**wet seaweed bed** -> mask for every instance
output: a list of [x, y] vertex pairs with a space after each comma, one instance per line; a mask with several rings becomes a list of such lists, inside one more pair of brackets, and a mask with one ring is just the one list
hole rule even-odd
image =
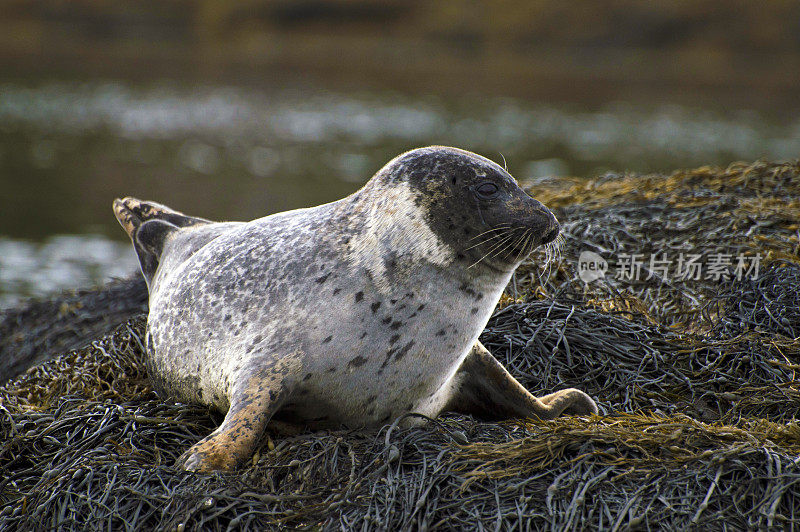
[[[518, 272], [480, 339], [526, 387], [541, 395], [569, 385], [581, 388], [598, 400], [601, 416], [485, 423], [450, 414], [421, 428], [402, 429], [397, 421], [376, 432], [331, 431], [285, 436], [270, 433], [251, 464], [234, 474], [190, 474], [172, 468], [176, 456], [215, 427], [221, 418], [203, 408], [160, 401], [150, 388], [142, 358], [143, 317], [134, 318], [88, 346], [37, 366], [0, 389], [0, 529], [120, 529], [225, 530], [238, 528], [383, 529], [676, 529], [729, 530], [800, 527], [800, 381], [800, 261], [798, 257], [800, 204], [800, 164], [757, 163], [679, 172], [669, 176], [608, 175], [589, 181], [561, 180], [536, 184], [532, 193], [555, 208], [564, 225], [561, 260], [543, 271], [539, 254]], [[612, 263], [625, 253], [675, 252], [761, 256], [758, 275], [678, 279], [645, 270], [639, 281], [609, 274], [587, 285], [575, 274], [579, 254], [590, 249]]]

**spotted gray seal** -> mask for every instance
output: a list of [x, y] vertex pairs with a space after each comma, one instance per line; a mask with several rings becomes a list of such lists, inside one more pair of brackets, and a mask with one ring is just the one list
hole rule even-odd
[[580, 390], [566, 389], [536, 399], [477, 341], [514, 269], [535, 247], [553, 240], [560, 230], [553, 213], [522, 190], [507, 171], [484, 157], [454, 148], [428, 147], [407, 152], [390, 161], [359, 191], [343, 199], [320, 206], [275, 214], [249, 222], [216, 223], [184, 215], [156, 203], [127, 198], [113, 202], [116, 216], [133, 241], [149, 289], [150, 307], [146, 340], [148, 368], [158, 390], [181, 400], [213, 406], [228, 414], [218, 428], [183, 454], [180, 463], [188, 470], [230, 469], [248, 459], [271, 418], [311, 427], [371, 427], [410, 412], [432, 417], [449, 410], [488, 419], [520, 417], [553, 418], [563, 413], [596, 413], [596, 404]]

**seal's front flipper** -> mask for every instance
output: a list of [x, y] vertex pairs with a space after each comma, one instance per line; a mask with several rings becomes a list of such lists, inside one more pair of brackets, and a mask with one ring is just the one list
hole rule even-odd
[[158, 203], [142, 201], [135, 198], [127, 197], [113, 201], [113, 208], [116, 217], [131, 239], [140, 262], [142, 271], [149, 287], [158, 266], [165, 242], [170, 235], [181, 228], [210, 223], [208, 220], [186, 216]]
[[280, 360], [273, 366], [268, 366], [255, 370], [251, 366], [240, 372], [240, 379], [230, 398], [230, 407], [223, 422], [217, 429], [187, 450], [178, 460], [177, 465], [188, 471], [208, 472], [217, 470], [230, 471], [243, 463], [251, 457], [270, 419], [289, 397], [291, 384], [296, 381], [296, 374], [300, 368], [295, 357], [290, 356]]
[[563, 413], [580, 414], [597, 413], [597, 408], [593, 400], [586, 394], [576, 389], [565, 389], [537, 399], [514, 379], [479, 341], [475, 345], [453, 377], [452, 394], [442, 411], [474, 415], [478, 419], [495, 420], [514, 418], [537, 417], [541, 419], [552, 419]]

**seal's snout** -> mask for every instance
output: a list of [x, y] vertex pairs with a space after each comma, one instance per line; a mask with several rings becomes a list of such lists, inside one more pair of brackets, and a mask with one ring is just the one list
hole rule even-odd
[[524, 225], [533, 230], [540, 237], [540, 244], [546, 244], [556, 239], [560, 231], [561, 227], [554, 214], [544, 204], [533, 198], [527, 198], [529, 213], [525, 220]]
[[546, 207], [542, 205], [543, 210], [547, 221], [544, 229], [541, 234], [542, 239], [541, 243], [544, 244], [550, 243], [556, 239], [560, 233], [561, 227], [555, 215]]
[[556, 220], [551, 227], [547, 232], [543, 234], [542, 239], [542, 244], [546, 244], [551, 242], [555, 240], [560, 232], [560, 224]]

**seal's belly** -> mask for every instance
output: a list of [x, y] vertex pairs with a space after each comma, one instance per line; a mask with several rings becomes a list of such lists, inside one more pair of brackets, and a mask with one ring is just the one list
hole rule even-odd
[[367, 310], [366, 314], [351, 314], [351, 320], [323, 321], [309, 326], [305, 333], [306, 343], [303, 350], [306, 354], [303, 375], [279, 416], [289, 421], [316, 426], [345, 426], [354, 427], [381, 425], [405, 413], [413, 412], [434, 416], [439, 412], [430, 408], [438, 394], [450, 380], [477, 339], [492, 309], [488, 308], [472, 313], [470, 303], [457, 301], [451, 311], [423, 312], [433, 304], [415, 295], [404, 298], [391, 298], [369, 301], [365, 295], [362, 304]]
[[360, 367], [344, 366], [313, 375], [297, 389], [288, 402], [277, 414], [278, 418], [289, 422], [317, 427], [335, 427], [343, 425], [353, 428], [367, 426], [381, 425], [405, 413], [414, 412], [428, 415], [427, 406], [452, 376], [464, 357], [443, 350], [437, 353], [422, 351], [409, 352], [402, 361], [382, 367], [380, 360], [367, 361]]
[[[419, 309], [428, 305], [420, 301], [404, 306], [398, 301], [392, 307], [391, 298], [379, 307], [375, 301], [365, 303], [367, 314], [349, 314], [350, 320], [327, 318], [313, 322], [282, 312], [281, 326], [277, 328], [271, 320], [269, 328], [252, 321], [232, 318], [227, 329], [197, 323], [185, 312], [182, 320], [165, 320], [161, 314], [171, 309], [157, 305], [150, 309], [155, 347], [151, 352], [151, 368], [163, 391], [182, 400], [212, 405], [227, 411], [235, 383], [244, 381], [258, 369], [259, 364], [269, 365], [288, 352], [302, 352], [302, 375], [295, 377], [287, 400], [275, 414], [281, 420], [312, 427], [359, 427], [380, 425], [408, 412], [435, 415], [429, 408], [432, 400], [453, 375], [476, 340], [488, 315], [467, 313], [471, 319], [458, 320], [448, 313], [424, 314]], [[241, 322], [252, 324], [237, 334]], [[166, 322], [172, 323], [171, 329], [160, 326]], [[219, 335], [219, 331], [228, 331], [229, 335]], [[380, 307], [390, 307], [381, 313]]]

